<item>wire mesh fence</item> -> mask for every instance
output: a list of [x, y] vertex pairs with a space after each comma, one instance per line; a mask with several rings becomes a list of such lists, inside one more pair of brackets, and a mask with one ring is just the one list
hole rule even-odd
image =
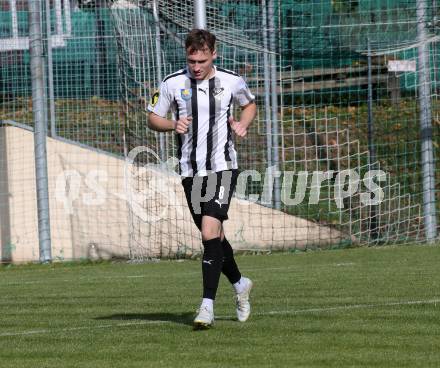
[[[439, 9], [436, 1], [394, 0], [380, 1], [206, 1], [208, 27], [218, 38], [218, 58], [215, 64], [243, 75], [256, 98], [259, 113], [245, 140], [235, 140], [243, 183], [231, 206], [230, 219], [225, 225], [235, 249], [298, 249], [426, 240], [422, 151], [421, 110], [419, 52], [422, 44], [427, 48], [428, 60], [430, 119], [434, 159], [439, 153], [440, 114], [438, 57]], [[174, 168], [179, 146], [174, 134], [151, 132], [145, 107], [165, 76], [185, 66], [184, 38], [193, 25], [194, 1], [157, 1], [157, 13], [153, 1], [52, 1], [42, 4], [46, 120], [49, 134], [48, 153], [50, 212], [53, 254], [60, 259], [120, 256], [136, 259], [195, 255], [201, 251], [200, 236], [192, 222]], [[37, 255], [37, 210], [29, 205], [37, 199], [26, 197], [33, 186], [32, 136], [33, 122], [30, 62], [28, 46], [28, 3], [2, 0], [0, 44], [0, 117], [2, 121], [1, 202], [3, 260], [28, 260]], [[434, 194], [438, 202], [439, 163], [434, 160]], [[424, 18], [416, 9], [423, 2]], [[426, 25], [422, 38], [418, 26]], [[49, 8], [50, 32], [46, 26]], [[380, 203], [370, 203], [375, 194]]]

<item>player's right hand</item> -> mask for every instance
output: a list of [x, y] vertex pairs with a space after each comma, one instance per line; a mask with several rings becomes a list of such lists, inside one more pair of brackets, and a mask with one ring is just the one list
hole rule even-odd
[[176, 133], [180, 134], [184, 134], [188, 131], [188, 127], [192, 120], [192, 117], [182, 117], [176, 122], [175, 129]]

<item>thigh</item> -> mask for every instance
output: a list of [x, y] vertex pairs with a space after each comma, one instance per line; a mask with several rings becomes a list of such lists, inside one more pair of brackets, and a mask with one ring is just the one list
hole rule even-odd
[[[193, 188], [194, 184], [194, 179], [191, 177], [187, 177], [182, 180], [182, 184], [184, 189], [185, 195], [187, 202], [189, 208], [194, 222], [200, 231], [201, 231], [202, 219], [202, 213], [198, 214], [196, 214], [193, 208], [191, 199], [191, 195]], [[193, 189], [195, 190], [202, 190], [203, 188], [204, 187], [199, 188], [198, 189], [196, 184], [196, 188]]]
[[216, 238], [221, 238], [221, 236], [222, 222], [218, 219], [211, 216], [207, 216], [205, 214], [202, 218], [202, 227], [201, 225], [202, 240], [208, 240]]

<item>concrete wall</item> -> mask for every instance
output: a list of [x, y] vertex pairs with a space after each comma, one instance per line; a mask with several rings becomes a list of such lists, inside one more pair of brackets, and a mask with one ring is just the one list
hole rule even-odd
[[[123, 159], [48, 137], [47, 145], [52, 245], [52, 254], [54, 259], [64, 260], [90, 258], [131, 257], [135, 258], [176, 256], [176, 254], [189, 256], [201, 251], [200, 235], [192, 221], [178, 176], [153, 166], [143, 170], [126, 164]], [[1, 127], [0, 132], [0, 233], [2, 261], [22, 262], [37, 261], [39, 257], [33, 137], [33, 132], [15, 127]], [[230, 220], [225, 223], [226, 233], [235, 249], [280, 249], [296, 247], [302, 249], [308, 246], [323, 246], [339, 242], [345, 237], [338, 231], [255, 204], [233, 198], [229, 213]]]

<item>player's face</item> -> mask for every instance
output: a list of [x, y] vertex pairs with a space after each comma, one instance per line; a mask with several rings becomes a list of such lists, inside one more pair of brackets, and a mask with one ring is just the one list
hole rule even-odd
[[205, 50], [197, 50], [190, 53], [187, 49], [187, 62], [189, 70], [196, 80], [200, 80], [207, 79], [211, 77], [213, 70], [213, 63], [216, 58], [216, 51], [211, 52], [207, 47]]

